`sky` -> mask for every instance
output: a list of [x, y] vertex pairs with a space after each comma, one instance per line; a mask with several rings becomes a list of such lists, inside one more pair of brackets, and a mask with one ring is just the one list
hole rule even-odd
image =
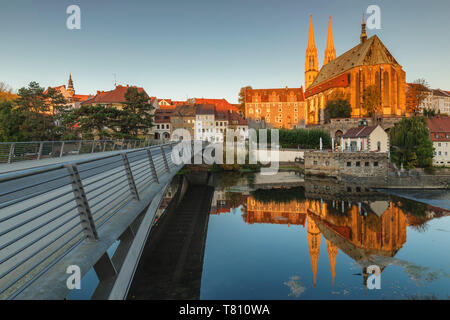
[[[232, 103], [237, 103], [240, 88], [247, 85], [257, 88], [301, 87], [304, 83], [304, 65], [310, 13], [312, 14], [320, 67], [323, 61], [328, 25], [328, 16], [332, 16], [333, 34], [338, 56], [359, 43], [362, 14], [372, 4], [378, 5], [381, 10], [381, 30], [368, 30], [368, 37], [377, 34], [406, 72], [407, 82], [425, 77], [431, 87], [450, 90], [449, 0], [371, 0], [314, 0], [135, 0], [0, 0], [0, 80], [17, 90], [34, 80], [44, 87], [66, 84], [71, 72], [77, 94], [95, 94], [97, 90], [113, 90], [116, 76], [118, 84], [143, 86], [149, 95], [178, 100], [189, 98], [225, 98]], [[68, 30], [66, 8], [71, 5], [78, 5], [81, 10], [81, 30]]]

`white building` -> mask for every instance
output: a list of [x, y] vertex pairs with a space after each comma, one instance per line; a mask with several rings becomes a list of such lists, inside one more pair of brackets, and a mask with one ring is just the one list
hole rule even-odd
[[374, 152], [389, 152], [389, 136], [383, 129], [379, 124], [375, 126], [361, 126], [349, 129], [343, 136], [345, 146], [345, 150], [353, 151]]
[[430, 137], [433, 144], [434, 150], [433, 165], [446, 166], [450, 166], [450, 117], [437, 116], [427, 120], [428, 127], [430, 132]]

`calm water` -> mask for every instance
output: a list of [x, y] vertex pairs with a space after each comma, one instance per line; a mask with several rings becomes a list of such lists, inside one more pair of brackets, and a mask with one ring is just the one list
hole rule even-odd
[[[359, 195], [342, 193], [333, 186], [308, 184], [303, 188], [260, 190], [255, 191], [247, 179], [225, 174], [215, 188], [209, 220], [203, 264], [200, 293], [200, 299], [400, 299], [427, 298], [449, 299], [450, 295], [450, 212], [437, 207], [407, 199], [366, 190]], [[381, 269], [381, 290], [368, 290], [365, 285], [368, 275], [365, 269], [371, 265], [378, 265]], [[439, 199], [448, 205], [450, 201], [450, 194], [442, 190]]]

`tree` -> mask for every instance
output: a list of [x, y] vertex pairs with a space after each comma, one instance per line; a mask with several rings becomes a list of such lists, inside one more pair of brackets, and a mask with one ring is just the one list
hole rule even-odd
[[429, 94], [430, 90], [429, 86], [426, 80], [422, 78], [416, 80], [408, 86], [407, 93], [407, 111], [415, 114], [420, 111], [420, 106]]
[[0, 102], [0, 141], [6, 142], [15, 141], [24, 141], [25, 138], [21, 129], [21, 125], [24, 121], [23, 115], [16, 109], [11, 101], [4, 100]]
[[427, 108], [424, 108], [423, 111], [423, 115], [428, 118], [431, 118], [435, 116], [436, 114], [435, 110], [430, 108], [431, 109]]
[[153, 126], [153, 116], [151, 113], [153, 107], [150, 103], [150, 99], [145, 92], [139, 92], [136, 87], [129, 87], [125, 95], [126, 102], [119, 115], [119, 120], [120, 132], [123, 134], [129, 134], [136, 137], [140, 134], [146, 134], [148, 130]]
[[[84, 138], [92, 139], [96, 137], [100, 139], [105, 139], [114, 134], [114, 128], [117, 123], [118, 115], [120, 111], [114, 108], [110, 108], [103, 105], [83, 105], [79, 108], [74, 110], [68, 114], [65, 120], [65, 125], [71, 128], [76, 132], [78, 131], [82, 134]], [[79, 128], [78, 130], [74, 128]]]
[[351, 116], [352, 109], [347, 97], [345, 95], [341, 94], [336, 94], [332, 96], [331, 96], [326, 105], [325, 112], [326, 119], [343, 118], [350, 118]]
[[381, 112], [381, 92], [379, 86], [375, 85], [371, 85], [367, 87], [366, 87], [364, 91], [363, 100], [364, 107], [367, 114], [375, 118], [377, 114]]
[[17, 111], [21, 113], [23, 117], [23, 122], [21, 125], [21, 130], [26, 139], [39, 141], [46, 140], [54, 140], [63, 134], [64, 128], [60, 126], [60, 115], [68, 109], [67, 102], [60, 92], [53, 88], [45, 90], [36, 82], [31, 82], [28, 87], [21, 88], [18, 92], [18, 97], [15, 102], [17, 107]]
[[396, 124], [390, 131], [390, 149], [392, 161], [399, 166], [403, 164], [408, 169], [412, 169], [418, 166], [425, 168], [431, 167], [434, 150], [430, 137], [426, 118], [421, 116], [416, 116], [409, 118], [405, 118]]
[[0, 101], [5, 101], [3, 100], [11, 101], [15, 100], [17, 97], [18, 96], [14, 94], [12, 88], [6, 84], [2, 82], [0, 82]]
[[238, 103], [239, 103], [239, 107], [238, 108], [240, 112], [244, 115], [245, 115], [245, 93], [246, 89], [252, 89], [252, 87], [250, 86], [245, 86], [247, 87], [243, 87], [240, 89]]

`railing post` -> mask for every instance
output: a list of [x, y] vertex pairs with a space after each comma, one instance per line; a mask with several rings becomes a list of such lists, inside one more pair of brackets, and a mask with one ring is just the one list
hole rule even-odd
[[114, 140], [113, 148], [112, 151], [115, 151], [116, 145], [116, 141], [118, 140]]
[[163, 146], [161, 146], [160, 149], [161, 149], [164, 162], [166, 169], [167, 172], [170, 173], [170, 171], [168, 163]]
[[43, 147], [43, 142], [40, 142], [39, 150], [38, 152], [38, 156], [37, 160], [40, 160], [42, 155]]
[[159, 180], [157, 176], [156, 169], [154, 165], [154, 163], [151, 152], [150, 148], [148, 148], [147, 151], [149, 159], [151, 169], [154, 180], [159, 184]]
[[71, 180], [72, 184], [72, 188], [74, 193], [77, 205], [78, 213], [79, 211], [82, 226], [84, 229], [88, 240], [93, 241], [98, 240], [98, 234], [96, 228], [83, 186], [78, 170], [76, 165], [65, 165], [69, 172], [69, 176]]
[[126, 172], [131, 193], [132, 193], [133, 197], [136, 201], [140, 201], [139, 196], [133, 176], [129, 162], [128, 158], [126, 153], [122, 153], [122, 157]]
[[15, 143], [12, 143], [11, 145], [9, 154], [8, 159], [8, 164], [12, 163], [13, 159], [14, 151], [15, 147]]
[[65, 146], [65, 142], [63, 140], [60, 153], [59, 157], [62, 158], [63, 154], [64, 146]]
[[93, 141], [92, 142], [92, 146], [91, 153], [94, 153], [95, 148], [95, 144], [96, 144], [95, 140]]
[[106, 147], [107, 141], [105, 141], [107, 140], [103, 141], [103, 152], [105, 152], [106, 151]]

